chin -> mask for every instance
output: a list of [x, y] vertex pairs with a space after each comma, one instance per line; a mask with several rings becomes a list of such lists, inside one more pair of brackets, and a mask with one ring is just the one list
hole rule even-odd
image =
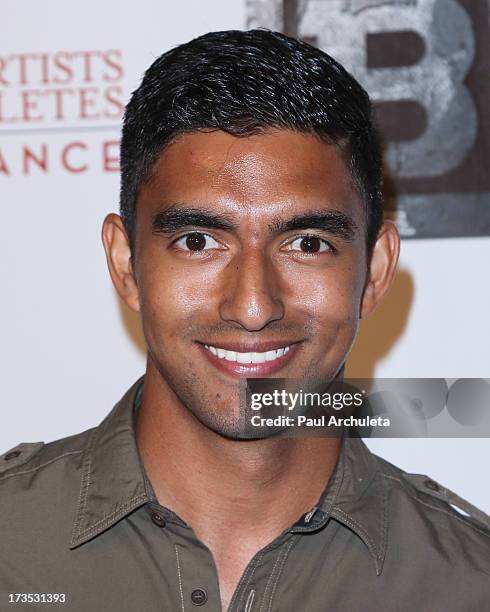
[[258, 428], [254, 429], [246, 426], [246, 422], [244, 417], [216, 412], [190, 410], [199, 423], [208, 430], [228, 440], [243, 441], [249, 440], [270, 438], [282, 433], [283, 429], [277, 428]]

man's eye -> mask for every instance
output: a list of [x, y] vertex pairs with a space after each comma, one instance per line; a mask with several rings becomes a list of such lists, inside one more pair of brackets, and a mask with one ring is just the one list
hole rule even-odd
[[210, 235], [199, 232], [193, 232], [183, 236], [174, 242], [174, 246], [183, 250], [196, 252], [220, 247], [219, 243], [210, 236]]
[[298, 237], [286, 246], [287, 250], [298, 251], [308, 254], [314, 254], [333, 250], [329, 242], [316, 236], [307, 236]]

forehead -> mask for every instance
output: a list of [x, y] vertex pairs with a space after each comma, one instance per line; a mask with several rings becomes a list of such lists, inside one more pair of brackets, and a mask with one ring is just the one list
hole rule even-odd
[[236, 137], [221, 131], [188, 133], [180, 136], [165, 149], [153, 167], [150, 180], [142, 188], [138, 204], [148, 208], [170, 206], [178, 203], [219, 207], [244, 215], [255, 215], [281, 214], [284, 208], [290, 214], [300, 212], [301, 208], [321, 208], [341, 210], [350, 213], [363, 226], [362, 202], [344, 158], [338, 147], [324, 143], [314, 136], [285, 130], [272, 130], [265, 133], [244, 137]]

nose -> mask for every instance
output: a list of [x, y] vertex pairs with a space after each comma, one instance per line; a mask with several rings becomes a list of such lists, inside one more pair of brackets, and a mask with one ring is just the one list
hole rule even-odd
[[284, 305], [279, 293], [279, 279], [272, 263], [264, 252], [258, 249], [244, 251], [229, 263], [226, 277], [224, 281], [223, 299], [220, 304], [220, 315], [223, 320], [238, 325], [248, 331], [259, 331], [273, 321], [281, 320], [284, 316]]

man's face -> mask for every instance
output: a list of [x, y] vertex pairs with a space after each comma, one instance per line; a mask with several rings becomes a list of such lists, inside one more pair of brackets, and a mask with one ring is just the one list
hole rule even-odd
[[185, 134], [168, 147], [155, 165], [151, 181], [143, 188], [137, 203], [135, 270], [144, 332], [153, 364], [180, 401], [204, 423], [230, 436], [237, 427], [238, 380], [245, 377], [322, 378], [337, 375], [355, 338], [367, 268], [363, 204], [338, 149], [320, 142], [316, 137], [285, 131], [277, 131], [246, 138], [237, 138], [222, 132]]
[[136, 244], [133, 262], [137, 299], [149, 352], [149, 366], [172, 392], [172, 397], [208, 427], [227, 436], [238, 436], [239, 381], [245, 377], [329, 378], [339, 374], [356, 335], [368, 269], [365, 216], [362, 202], [339, 150], [310, 135], [278, 130], [240, 139], [219, 131], [183, 135], [166, 148], [154, 167], [151, 180], [142, 188], [137, 204]]

